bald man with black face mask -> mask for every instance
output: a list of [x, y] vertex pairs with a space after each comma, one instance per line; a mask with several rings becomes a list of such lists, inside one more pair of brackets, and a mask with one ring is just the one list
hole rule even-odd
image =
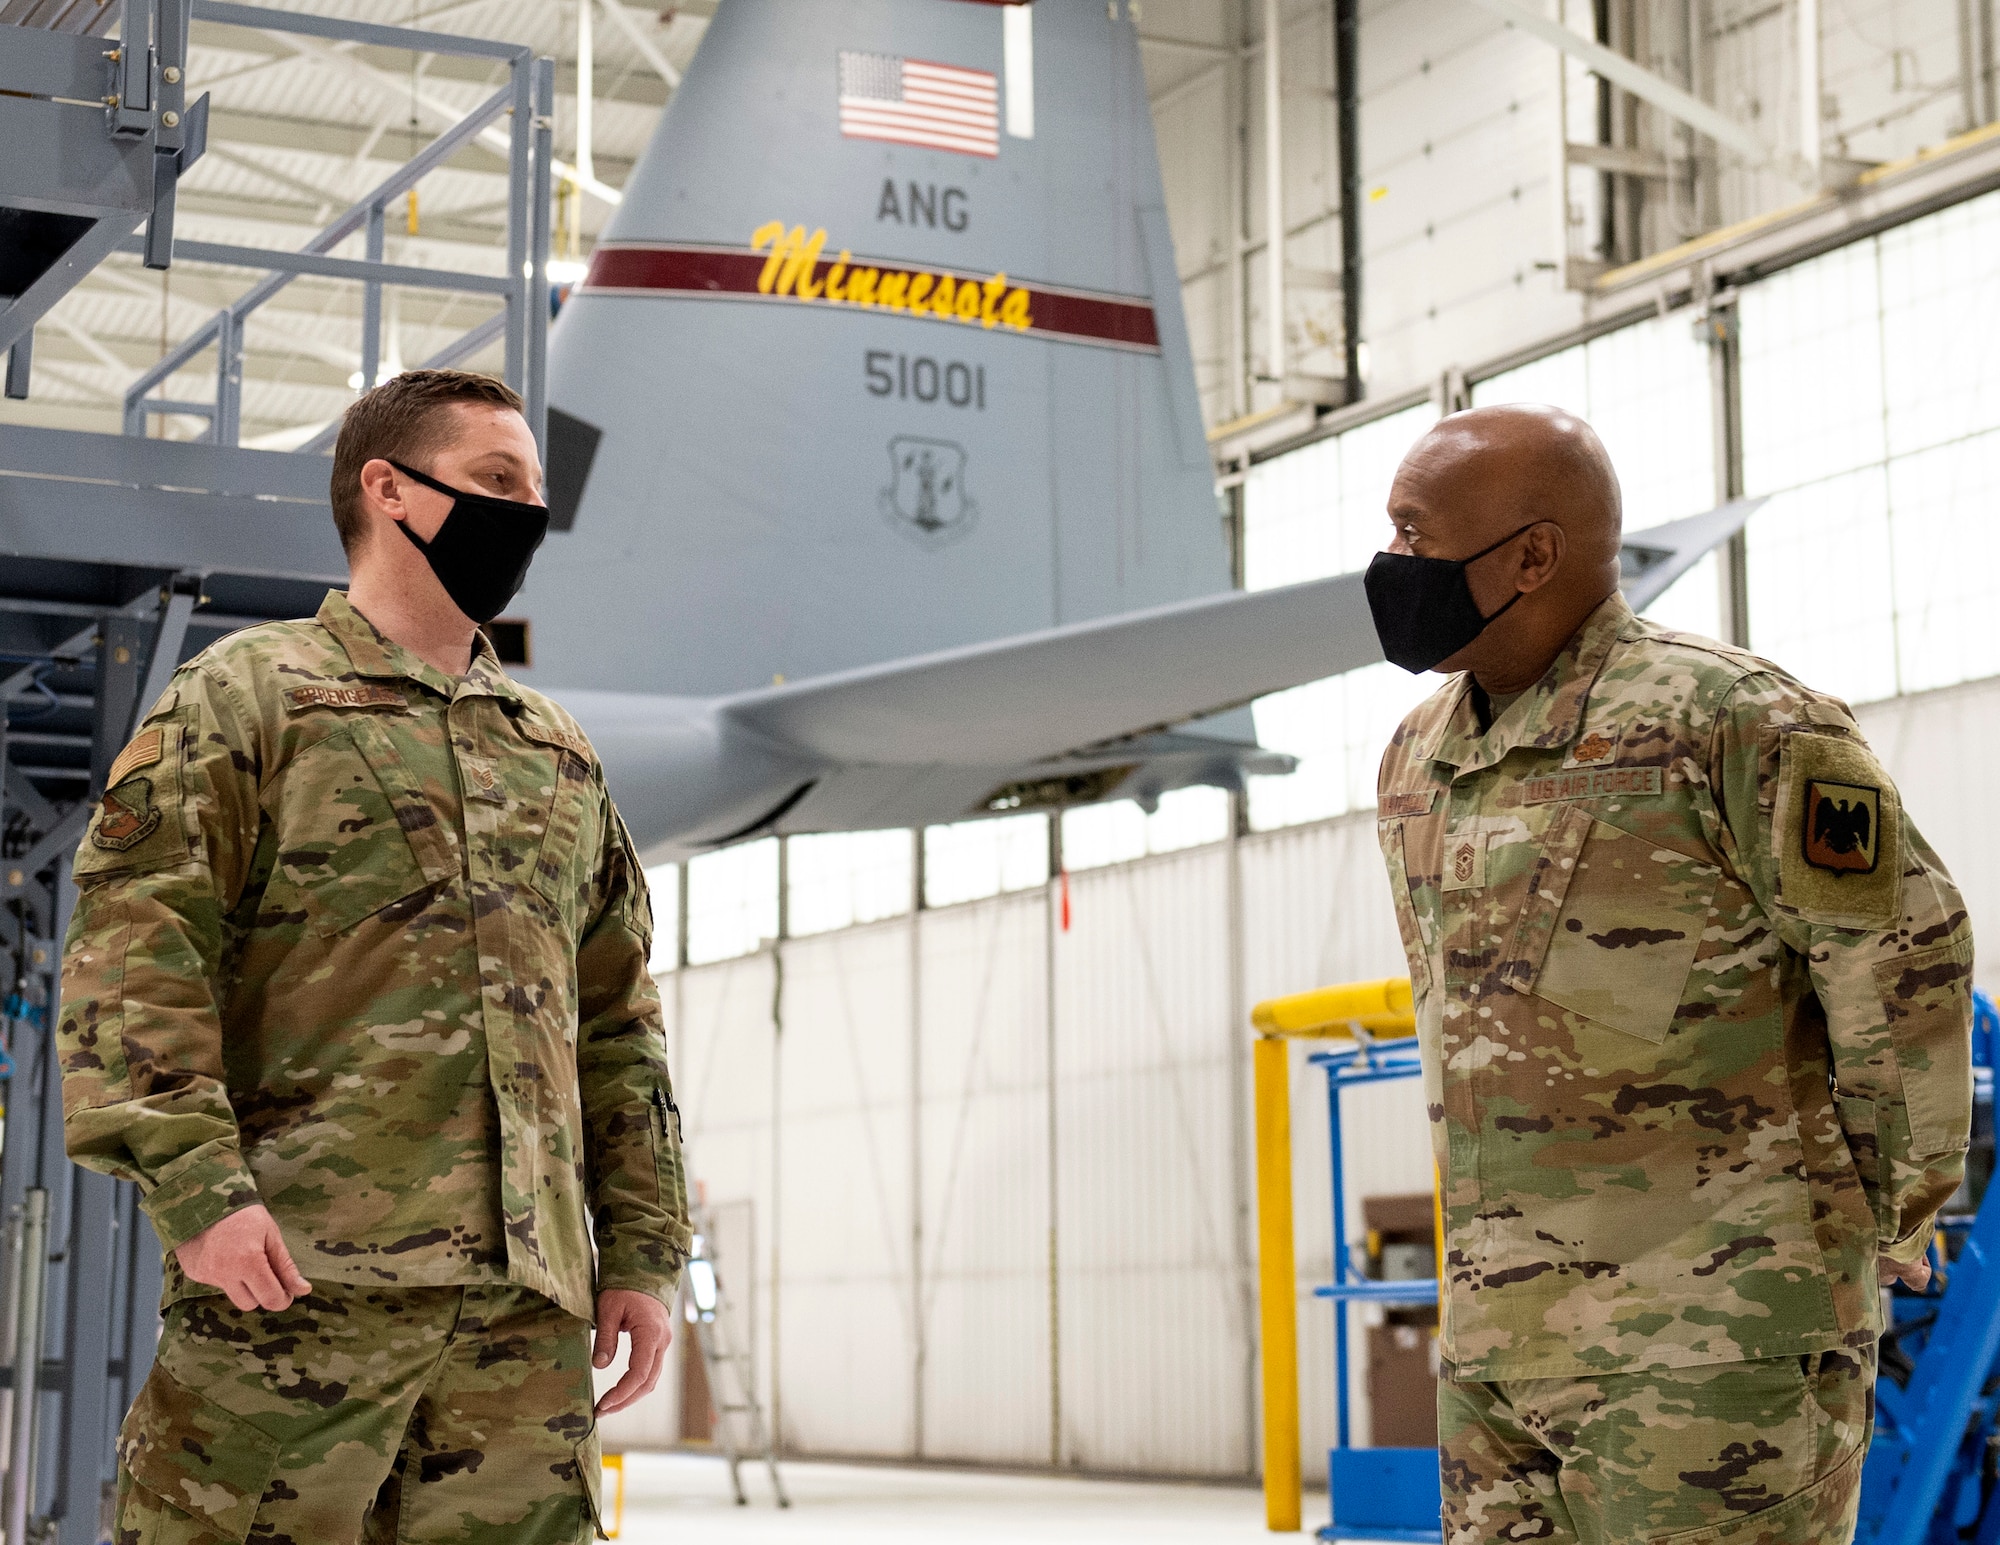
[[1410, 452], [1390, 491], [1391, 544], [1370, 566], [1367, 590], [1387, 657], [1408, 669], [1452, 674], [1397, 730], [1379, 771], [1379, 832], [1413, 981], [1434, 1150], [1442, 1186], [1440, 1428], [1444, 1536], [1449, 1545], [1505, 1540], [1823, 1545], [1851, 1540], [1871, 1417], [1882, 1281], [1924, 1282], [1934, 1214], [1960, 1181], [1970, 1125], [1971, 933], [1962, 900], [1843, 705], [1746, 652], [1640, 621], [1617, 592], [1621, 497], [1611, 463], [1589, 426], [1556, 408], [1502, 407], [1446, 417]]

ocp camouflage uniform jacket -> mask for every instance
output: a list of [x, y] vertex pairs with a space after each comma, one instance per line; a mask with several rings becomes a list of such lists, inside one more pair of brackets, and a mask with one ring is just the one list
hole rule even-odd
[[1748, 654], [1640, 622], [1616, 594], [1594, 612], [1543, 677], [1481, 734], [1462, 675], [1406, 718], [1381, 763], [1379, 831], [1415, 989], [1427, 1102], [1445, 1209], [1441, 1350], [1456, 1378], [1537, 1378], [1774, 1357], [1869, 1343], [1879, 1330], [1875, 1255], [1911, 1262], [1927, 1247], [1933, 1215], [1959, 1182], [1969, 1133], [1971, 938], [1959, 892], [1912, 824], [1845, 707]]
[[482, 639], [466, 677], [456, 682], [386, 640], [336, 591], [313, 620], [260, 625], [227, 637], [181, 669], [111, 770], [108, 793], [77, 854], [79, 898], [67, 939], [59, 1035], [69, 1152], [80, 1164], [135, 1181], [168, 1255], [167, 1300], [190, 1291], [171, 1250], [235, 1209], [262, 1200], [308, 1279], [415, 1285], [517, 1282], [590, 1319], [597, 1287], [671, 1295], [689, 1241], [685, 1197], [658, 997], [648, 971], [651, 922], [644, 880], [589, 743], [566, 712], [506, 676]]

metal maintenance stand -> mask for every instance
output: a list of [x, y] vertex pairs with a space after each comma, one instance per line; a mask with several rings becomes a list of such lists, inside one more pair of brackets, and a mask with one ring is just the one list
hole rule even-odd
[[1307, 1060], [1327, 1076], [1334, 1283], [1314, 1288], [1314, 1296], [1333, 1302], [1335, 1318], [1336, 1443], [1328, 1453], [1332, 1520], [1316, 1532], [1321, 1541], [1441, 1541], [1438, 1450], [1428, 1447], [1352, 1447], [1348, 1307], [1359, 1304], [1393, 1307], [1437, 1306], [1438, 1280], [1379, 1281], [1361, 1277], [1353, 1271], [1347, 1235], [1341, 1100], [1346, 1089], [1422, 1076], [1415, 1037], [1378, 1042], [1357, 1027], [1352, 1049], [1312, 1054]]
[[782, 1509], [791, 1506], [776, 1463], [774, 1440], [756, 1393], [747, 1337], [738, 1336], [732, 1302], [724, 1290], [711, 1232], [705, 1228], [694, 1237], [694, 1251], [686, 1268], [687, 1298], [696, 1347], [702, 1357], [715, 1414], [715, 1435], [725, 1455], [737, 1506], [748, 1505], [739, 1469], [744, 1458], [761, 1459], [768, 1472], [776, 1504]]

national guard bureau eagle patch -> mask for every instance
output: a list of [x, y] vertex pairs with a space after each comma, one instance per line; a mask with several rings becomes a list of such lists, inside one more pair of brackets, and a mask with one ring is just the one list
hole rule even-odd
[[1815, 867], [1840, 873], [1870, 873], [1876, 866], [1880, 826], [1881, 791], [1878, 787], [1835, 783], [1807, 778], [1802, 812], [1801, 833], [1805, 861]]
[[1901, 900], [1902, 816], [1896, 790], [1865, 743], [1856, 737], [1800, 729], [1784, 734], [1773, 820], [1781, 903], [1808, 921], [1836, 926], [1878, 926], [1896, 915]]

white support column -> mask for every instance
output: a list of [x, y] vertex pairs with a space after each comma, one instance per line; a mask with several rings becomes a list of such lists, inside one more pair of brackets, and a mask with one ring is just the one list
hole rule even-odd
[[577, 0], [576, 117], [576, 170], [578, 183], [595, 182], [593, 147], [594, 129], [594, 0]]
[[1267, 374], [1282, 385], [1286, 368], [1285, 301], [1285, 241], [1282, 124], [1282, 35], [1281, 0], [1263, 0], [1263, 89], [1264, 93]]
[[1819, 0], [1796, 0], [1796, 42], [1798, 66], [1798, 130], [1800, 138], [1800, 154], [1816, 183], [1819, 178], [1823, 159], [1821, 114], [1822, 102]]

